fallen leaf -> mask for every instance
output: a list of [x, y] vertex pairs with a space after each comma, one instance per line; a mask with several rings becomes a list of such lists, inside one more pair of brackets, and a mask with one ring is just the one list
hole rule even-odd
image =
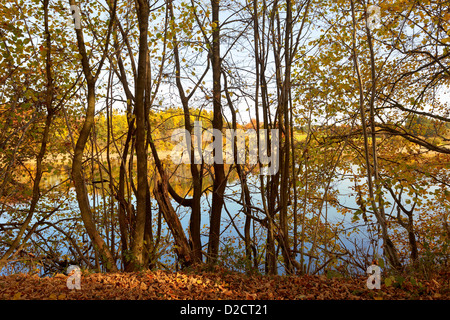
[[434, 279], [432, 279], [432, 281], [435, 285], [436, 284], [437, 287], [440, 287], [440, 284]]
[[18, 293], [14, 294], [13, 299], [14, 300], [20, 300], [21, 298], [21, 292], [16, 292]]
[[[398, 280], [394, 277], [387, 277], [383, 279], [386, 286], [380, 291], [367, 290], [366, 285], [367, 277], [357, 278], [335, 277], [331, 278], [307, 275], [303, 276], [280, 276], [268, 277], [261, 275], [254, 275], [250, 276], [235, 272], [194, 272], [174, 274], [162, 271], [149, 271], [145, 274], [137, 273], [107, 273], [87, 274], [83, 275], [82, 283], [83, 289], [79, 291], [65, 291], [65, 281], [61, 281], [61, 277], [51, 277], [37, 278], [33, 276], [23, 275], [0, 276], [0, 299], [46, 299], [61, 300], [70, 299], [91, 300], [96, 299], [111, 300], [118, 299], [122, 300], [153, 299], [190, 299], [194, 300], [203, 299], [221, 300], [230, 299], [244, 300], [283, 299], [295, 300], [312, 299], [367, 299], [380, 300], [417, 299], [418, 293], [408, 280], [402, 286], [392, 287]], [[448, 280], [445, 275], [435, 279], [435, 281], [416, 278], [418, 285], [422, 281], [426, 290], [420, 290], [420, 299], [449, 299], [450, 295], [445, 291], [437, 291], [438, 284], [441, 289]]]

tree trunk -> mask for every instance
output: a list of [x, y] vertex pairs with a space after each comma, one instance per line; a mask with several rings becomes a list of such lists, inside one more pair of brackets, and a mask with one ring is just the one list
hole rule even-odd
[[[191, 141], [191, 144], [186, 146], [189, 151], [190, 149], [190, 160], [191, 158], [190, 169], [192, 179], [193, 195], [192, 199], [182, 199], [169, 187], [169, 191], [176, 201], [182, 205], [191, 207], [191, 213], [189, 227], [189, 240], [191, 247], [193, 257], [196, 263], [202, 262], [201, 240], [200, 236], [201, 222], [201, 203], [203, 162], [199, 166], [195, 163], [194, 148], [191, 139], [186, 139], [186, 141]], [[173, 41], [173, 50], [175, 63], [176, 81], [176, 85], [178, 90], [184, 113], [184, 125], [187, 132], [185, 133], [190, 137], [193, 133], [193, 127], [191, 123], [189, 107], [189, 100], [193, 92], [187, 97], [180, 78], [181, 72], [180, 60], [177, 37], [174, 32]], [[175, 20], [173, 9], [172, 0], [167, 2], [167, 5], [171, 20]], [[161, 176], [163, 170], [161, 166], [158, 167]]]
[[[224, 170], [222, 147], [217, 151], [215, 147], [214, 152], [214, 175], [211, 212], [209, 240], [208, 247], [208, 263], [214, 263], [217, 261], [219, 246], [220, 233], [221, 215], [224, 202], [223, 197], [226, 185], [226, 178]], [[211, 0], [213, 24], [211, 49], [210, 54], [212, 62], [213, 90], [213, 128], [222, 131], [223, 127], [221, 99], [221, 69], [220, 46], [219, 8], [219, 0]], [[220, 147], [224, 143], [220, 141]], [[219, 155], [215, 154], [218, 152], [222, 153]]]
[[279, 110], [280, 119], [279, 124], [280, 128], [284, 128], [284, 141], [280, 155], [280, 170], [282, 170], [280, 178], [280, 231], [279, 236], [283, 238], [281, 242], [283, 259], [284, 259], [286, 273], [291, 275], [294, 271], [290, 251], [289, 237], [288, 232], [288, 205], [290, 201], [289, 183], [290, 155], [290, 130], [291, 132], [289, 117], [289, 103], [291, 80], [290, 76], [291, 72], [291, 46], [292, 16], [292, 4], [290, 0], [286, 0], [286, 7], [285, 45], [284, 47], [285, 65], [284, 79], [282, 87], [281, 102], [281, 110]]
[[137, 78], [135, 86], [135, 109], [134, 113], [136, 117], [136, 146], [135, 144], [137, 159], [137, 180], [136, 201], [137, 205], [135, 226], [133, 236], [133, 241], [131, 250], [136, 270], [143, 267], [144, 257], [144, 237], [146, 220], [147, 204], [147, 191], [148, 187], [147, 172], [147, 155], [145, 146], [146, 134], [145, 102], [144, 102], [147, 73], [148, 44], [147, 40], [148, 28], [149, 8], [146, 0], [137, 1], [137, 10], [139, 29], [139, 53], [137, 74]]
[[[246, 267], [247, 271], [252, 272], [252, 249], [255, 249], [252, 244], [250, 231], [251, 227], [252, 218], [251, 217], [252, 212], [251, 207], [251, 197], [247, 182], [246, 174], [243, 171], [243, 166], [238, 163], [238, 149], [236, 137], [237, 136], [233, 135], [233, 140], [232, 144], [234, 148], [233, 152], [234, 156], [234, 162], [241, 186], [241, 192], [243, 196], [244, 202], [244, 206], [243, 210], [246, 216], [244, 226], [245, 258]], [[228, 90], [227, 79], [225, 70], [223, 71], [224, 85], [224, 89], [228, 105], [232, 115], [232, 126], [233, 130], [237, 131], [237, 126], [236, 111], [233, 105], [230, 94]], [[253, 268], [257, 269], [256, 255], [254, 255], [254, 260], [255, 262]]]
[[[87, 192], [82, 170], [83, 154], [85, 147], [93, 125], [95, 112], [95, 86], [99, 71], [96, 76], [92, 75], [89, 64], [88, 57], [85, 46], [82, 29], [76, 29], [78, 49], [81, 56], [82, 67], [87, 83], [87, 107], [84, 122], [75, 146], [72, 168], [72, 180], [73, 178], [78, 203], [82, 220], [95, 249], [99, 252], [103, 264], [107, 271], [118, 271], [113, 257], [108, 247], [98, 232], [94, 221], [88, 199]], [[98, 67], [100, 71], [108, 48], [108, 46], [106, 46], [103, 57]], [[70, 0], [70, 5], [75, 5], [74, 0]], [[109, 40], [109, 31], [108, 33], [108, 42]], [[112, 22], [111, 20], [110, 27]]]
[[194, 262], [194, 258], [192, 252], [180, 221], [177, 215], [170, 202], [170, 199], [168, 195], [168, 183], [167, 178], [165, 174], [163, 174], [160, 181], [156, 185], [153, 192], [163, 216], [167, 223], [174, 237], [175, 244], [175, 248], [178, 260], [181, 264], [182, 268], [186, 267], [190, 265]]
[[3, 255], [0, 260], [0, 271], [7, 262], [7, 260], [14, 251], [19, 246], [21, 239], [33, 217], [37, 204], [40, 198], [40, 191], [39, 187], [43, 172], [42, 167], [42, 162], [45, 155], [49, 134], [50, 128], [53, 118], [55, 112], [52, 106], [54, 95], [53, 91], [54, 89], [51, 67], [51, 37], [48, 25], [48, 6], [49, 2], [48, 0], [44, 0], [44, 23], [47, 52], [46, 57], [46, 75], [47, 79], [46, 98], [46, 103], [47, 115], [41, 141], [41, 147], [36, 159], [36, 172], [33, 187], [32, 197], [29, 211], [25, 220], [22, 224], [16, 237], [11, 245]]
[[352, 54], [353, 58], [358, 80], [359, 100], [359, 104], [364, 142], [365, 158], [366, 160], [367, 176], [370, 198], [375, 216], [376, 216], [377, 221], [381, 228], [385, 252], [391, 265], [396, 269], [400, 269], [401, 267], [397, 252], [392, 242], [389, 237], [387, 230], [387, 224], [384, 216], [384, 212], [380, 212], [376, 202], [373, 182], [368, 141], [368, 137], [364, 101], [364, 96], [362, 79], [359, 66], [358, 57], [356, 49], [356, 22], [354, 4], [355, 1], [351, 0], [351, 7], [353, 24], [352, 37], [353, 35]]

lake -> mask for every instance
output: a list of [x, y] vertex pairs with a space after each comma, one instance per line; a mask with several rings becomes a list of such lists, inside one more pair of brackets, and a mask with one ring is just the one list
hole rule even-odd
[[[381, 255], [381, 242], [376, 234], [373, 217], [368, 216], [367, 224], [361, 219], [355, 222], [349, 208], [358, 209], [354, 189], [354, 182], [347, 176], [338, 174], [331, 185], [332, 191], [337, 192], [338, 203], [325, 202], [320, 213], [321, 221], [318, 225], [319, 230], [317, 238], [325, 244], [313, 253], [320, 259], [314, 262], [317, 268], [329, 255], [324, 255], [323, 250], [340, 254], [346, 251], [355, 255], [364, 253], [366, 257], [371, 256], [376, 252]], [[49, 223], [44, 223], [38, 228], [40, 236], [33, 236], [30, 240], [37, 245], [61, 258], [65, 255], [70, 255], [73, 250], [70, 245], [69, 236], [83, 248], [87, 249], [89, 242], [86, 235], [82, 235], [83, 227], [80, 217], [76, 214], [78, 210], [78, 205], [75, 198], [74, 188], [70, 188], [68, 192], [44, 197], [40, 202], [42, 212], [46, 207], [48, 211], [57, 203], [61, 206], [59, 211], [50, 218]], [[242, 258], [245, 251], [244, 244], [238, 233], [243, 234], [245, 216], [242, 211], [242, 205], [237, 203], [240, 199], [240, 186], [237, 180], [227, 182], [225, 207], [222, 212], [221, 237], [220, 249], [222, 256], [221, 262], [228, 268], [244, 272], [244, 262]], [[162, 218], [160, 262], [170, 269], [174, 271], [175, 255], [170, 247], [171, 237], [166, 224]], [[259, 255], [259, 271], [264, 272], [264, 256], [263, 252], [266, 239], [266, 230], [255, 222], [251, 229], [251, 235]], [[211, 200], [211, 193], [202, 196], [202, 229], [201, 238], [205, 252], [208, 239], [209, 211]], [[248, 179], [253, 205], [260, 207], [261, 196], [257, 187], [260, 179], [255, 175], [250, 175]], [[99, 213], [109, 208], [108, 197], [104, 202], [99, 188], [96, 192], [90, 194], [90, 202], [92, 207], [98, 209]], [[179, 206], [173, 201], [173, 205], [187, 234], [190, 210]], [[61, 183], [65, 178], [60, 175], [51, 175], [46, 177], [46, 183], [53, 185]], [[156, 201], [152, 199], [153, 209], [154, 235], [156, 235], [158, 213]], [[306, 218], [313, 222], [319, 215], [318, 210], [307, 213]], [[386, 212], [390, 212], [394, 209], [392, 197], [386, 194], [386, 200], [392, 204], [386, 207]], [[24, 210], [29, 206], [25, 203], [15, 205], [16, 210]], [[41, 219], [44, 213], [35, 214], [31, 225]], [[284, 274], [283, 262], [278, 261], [278, 274]], [[304, 245], [304, 252], [308, 252], [311, 248], [311, 238]], [[116, 244], [116, 253], [119, 249], [117, 243], [119, 236], [116, 226], [115, 240]], [[4, 214], [0, 218], [1, 223], [7, 222], [8, 218]], [[110, 231], [104, 228], [100, 230], [104, 237]], [[263, 219], [262, 213], [252, 212], [257, 217]], [[354, 268], [353, 273], [361, 273], [363, 269]], [[326, 233], [329, 238], [329, 245], [323, 238]], [[304, 264], [309, 262], [308, 256], [304, 256]], [[296, 254], [296, 260], [300, 262], [300, 255]], [[341, 212], [343, 208], [349, 212], [345, 214]], [[313, 234], [314, 229], [304, 232]], [[303, 214], [300, 207], [297, 215]], [[117, 212], [117, 201], [113, 206]], [[297, 235], [303, 231], [299, 227]], [[365, 180], [361, 179], [358, 183], [362, 184]], [[96, 219], [103, 219], [99, 214]]]

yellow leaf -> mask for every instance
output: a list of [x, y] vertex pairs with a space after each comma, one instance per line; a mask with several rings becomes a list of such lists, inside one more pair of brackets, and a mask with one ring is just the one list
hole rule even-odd
[[63, 292], [63, 294], [58, 295], [58, 300], [62, 300], [66, 298], [66, 296]]
[[13, 300], [20, 300], [21, 298], [21, 294], [22, 293], [18, 292], [13, 296]]
[[53, 294], [50, 294], [49, 298], [52, 300], [57, 300], [57, 296], [56, 295], [52, 293]]

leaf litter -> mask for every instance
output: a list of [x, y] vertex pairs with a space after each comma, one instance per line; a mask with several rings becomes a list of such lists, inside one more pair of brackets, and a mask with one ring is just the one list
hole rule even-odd
[[81, 279], [81, 290], [68, 290], [66, 283], [68, 276], [64, 274], [41, 278], [36, 275], [24, 274], [16, 274], [5, 276], [0, 276], [0, 299], [5, 300], [136, 300], [140, 299], [165, 300], [173, 299], [186, 300], [216, 300], [220, 299], [255, 300], [276, 300], [280, 299], [293, 300], [362, 300], [392, 300], [403, 299], [450, 300], [449, 278], [447, 277], [419, 281], [415, 279], [402, 281], [401, 286], [394, 286], [389, 280], [387, 285], [382, 281], [381, 290], [371, 290], [366, 287], [367, 277], [356, 277], [352, 278], [317, 276], [308, 275], [300, 276], [279, 276], [247, 275], [218, 268], [214, 272], [208, 271], [165, 272], [160, 270], [140, 272], [100, 273], [83, 272]]

